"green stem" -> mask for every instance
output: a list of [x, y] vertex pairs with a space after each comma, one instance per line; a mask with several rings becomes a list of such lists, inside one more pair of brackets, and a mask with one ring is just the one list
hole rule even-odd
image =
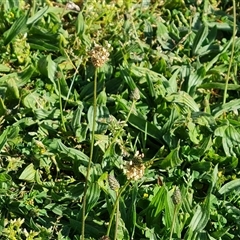
[[[130, 180], [128, 180], [122, 188], [121, 187], [117, 195], [115, 203], [113, 209], [111, 213], [110, 220], [109, 222], [107, 231], [106, 236], [109, 236], [113, 220], [117, 207], [118, 205], [119, 207], [119, 199], [122, 193], [129, 184], [130, 182]], [[118, 222], [116, 220], [116, 226]], [[118, 217], [117, 214], [116, 217]]]
[[119, 220], [119, 201], [117, 201], [116, 214], [115, 230], [114, 236], [114, 240], [117, 240], [118, 224]]
[[227, 103], [226, 102], [227, 96], [228, 84], [230, 76], [231, 69], [233, 61], [234, 53], [235, 43], [236, 27], [236, 4], [235, 0], [233, 0], [233, 16], [234, 20], [233, 25], [233, 34], [232, 38], [233, 38], [232, 44], [231, 55], [230, 59], [229, 64], [226, 80], [223, 99], [223, 104]]
[[172, 240], [172, 236], [174, 228], [176, 216], [177, 214], [177, 205], [175, 205], [174, 208], [174, 213], [173, 220], [171, 228], [170, 236], [169, 240]]
[[121, 133], [122, 129], [123, 131], [124, 126], [128, 121], [133, 110], [135, 106], [136, 102], [136, 100], [133, 100], [131, 107], [127, 116], [127, 117], [122, 125], [122, 126], [115, 135], [111, 142], [108, 146], [106, 150], [106, 153], [112, 145], [112, 144], [116, 142], [117, 139]]
[[85, 221], [86, 215], [85, 217], [86, 211], [86, 195], [88, 187], [88, 180], [90, 175], [90, 171], [92, 162], [94, 145], [95, 132], [95, 128], [97, 109], [97, 76], [98, 68], [95, 68], [94, 84], [94, 88], [93, 105], [93, 116], [92, 131], [91, 142], [90, 151], [90, 155], [87, 169], [85, 186], [84, 188], [84, 192], [82, 208], [82, 229], [81, 240], [84, 240], [85, 225]]
[[62, 100], [61, 95], [61, 89], [60, 84], [58, 79], [57, 83], [58, 85], [59, 99], [60, 114], [61, 116], [61, 124], [64, 131], [66, 132], [65, 120], [63, 114]]
[[65, 50], [64, 51], [64, 52], [66, 55], [68, 59], [72, 65], [75, 69], [75, 70], [71, 84], [69, 88], [69, 89], [66, 99], [64, 106], [64, 110], [66, 107], [67, 103], [69, 99], [70, 94], [74, 83], [76, 79], [77, 74], [80, 66], [82, 62], [82, 58], [81, 57], [77, 66], [77, 69], [71, 60], [69, 56]]

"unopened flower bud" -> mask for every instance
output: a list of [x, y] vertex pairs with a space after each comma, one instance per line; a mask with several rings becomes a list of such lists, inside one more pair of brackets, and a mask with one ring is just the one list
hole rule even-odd
[[108, 181], [109, 185], [112, 190], [117, 191], [120, 187], [120, 185], [114, 176], [109, 174], [108, 177]]
[[182, 199], [181, 197], [181, 193], [178, 187], [176, 187], [172, 196], [172, 200], [175, 206], [176, 205], [178, 204], [181, 203]]
[[138, 88], [136, 88], [131, 92], [130, 97], [131, 100], [135, 100], [136, 101], [140, 99], [140, 93]]

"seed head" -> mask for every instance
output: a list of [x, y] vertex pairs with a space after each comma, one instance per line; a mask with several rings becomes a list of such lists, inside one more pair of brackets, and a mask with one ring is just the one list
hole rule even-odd
[[177, 204], [181, 203], [182, 199], [181, 197], [181, 193], [178, 187], [176, 187], [172, 196], [172, 200], [174, 204], [175, 205], [179, 205]]
[[114, 176], [115, 175], [110, 175], [109, 173], [108, 178], [108, 182], [111, 189], [115, 191], [118, 191], [119, 187], [120, 189], [120, 184], [119, 183]]
[[131, 92], [130, 97], [131, 100], [135, 100], [136, 101], [140, 99], [140, 93], [138, 88], [136, 88]]
[[90, 55], [92, 64], [96, 67], [100, 67], [104, 65], [107, 61], [109, 56], [109, 54], [108, 50], [104, 48], [105, 47], [99, 45], [95, 45], [95, 47], [90, 51]]

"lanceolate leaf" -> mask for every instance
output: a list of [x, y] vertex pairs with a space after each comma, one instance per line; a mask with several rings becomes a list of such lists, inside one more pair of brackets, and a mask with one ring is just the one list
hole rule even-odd
[[198, 205], [191, 221], [189, 225], [187, 236], [185, 239], [190, 240], [192, 240], [194, 236], [202, 231], [208, 222], [209, 221], [210, 213], [210, 196], [208, 196], [202, 206]]
[[230, 111], [238, 110], [240, 107], [240, 101], [239, 99], [235, 99], [227, 103], [223, 104], [222, 104], [214, 109], [212, 110], [214, 111], [212, 111], [215, 118], [217, 118], [223, 114], [224, 113], [226, 113]]
[[88, 163], [89, 159], [87, 155], [86, 155], [82, 152], [76, 149], [65, 146], [59, 139], [54, 139], [50, 145], [49, 146], [54, 152], [58, 153], [62, 154], [61, 153], [67, 156], [76, 161], [81, 161], [82, 164], [86, 165]]
[[8, 30], [3, 34], [4, 38], [4, 44], [6, 45], [10, 43], [19, 33], [22, 33], [27, 31], [27, 21], [28, 15], [24, 15], [17, 19], [9, 30]]
[[161, 168], [165, 169], [170, 167], [173, 168], [178, 165], [181, 164], [182, 160], [179, 157], [179, 152], [180, 146], [178, 146], [178, 147], [172, 150], [165, 159], [161, 161], [160, 164]]
[[178, 93], [172, 94], [167, 96], [166, 98], [165, 96], [166, 101], [174, 103], [186, 105], [187, 106], [192, 110], [196, 112], [200, 111], [199, 110], [199, 107], [192, 97], [188, 94], [185, 92], [180, 92]]
[[88, 213], [93, 207], [97, 202], [100, 196], [100, 188], [98, 184], [93, 182], [94, 183], [90, 183], [90, 184], [87, 191], [87, 206], [86, 213]]
[[201, 46], [203, 46], [203, 43], [206, 38], [208, 34], [208, 27], [204, 25], [202, 25], [202, 27], [200, 29], [197, 33], [194, 40], [192, 48], [192, 54], [194, 55], [198, 54], [198, 52]]
[[42, 18], [42, 17], [46, 12], [47, 14], [47, 12], [49, 8], [48, 6], [47, 6], [43, 8], [34, 15], [35, 16], [30, 17], [27, 21], [27, 25], [30, 25], [35, 23]]
[[26, 167], [22, 173], [19, 178], [20, 180], [24, 180], [29, 182], [33, 182], [35, 181], [35, 177], [36, 169], [35, 169], [33, 164], [32, 163], [30, 164]]
[[163, 187], [156, 186], [154, 189], [154, 194], [152, 199], [147, 209], [146, 210], [146, 221], [150, 226], [154, 223], [160, 222], [159, 221], [160, 218], [161, 220], [161, 213], [165, 206], [165, 200], [167, 196], [167, 192], [165, 188]]
[[162, 136], [160, 131], [156, 126], [141, 118], [133, 114], [131, 114], [129, 119], [129, 123], [136, 128], [143, 132], [152, 137], [156, 140], [161, 143], [162, 141]]
[[222, 186], [220, 190], [219, 191], [220, 194], [227, 194], [233, 191], [240, 191], [240, 179], [235, 179], [237, 180], [233, 180], [229, 182]]

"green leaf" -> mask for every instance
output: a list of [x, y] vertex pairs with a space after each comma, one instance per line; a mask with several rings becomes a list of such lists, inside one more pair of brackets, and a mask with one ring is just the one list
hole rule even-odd
[[133, 114], [131, 114], [129, 118], [129, 123], [134, 127], [152, 137], [160, 143], [162, 143], [162, 138], [161, 131], [153, 124], [149, 122], [144, 119], [137, 116]]
[[239, 150], [240, 137], [240, 133], [238, 129], [232, 125], [225, 125], [218, 127], [215, 131], [215, 135], [221, 137], [222, 139], [222, 143], [224, 151], [227, 156], [236, 156]]
[[44, 208], [48, 210], [50, 210], [54, 213], [59, 216], [63, 216], [64, 211], [65, 211], [68, 209], [64, 206], [59, 204], [53, 203], [49, 203], [51, 204], [47, 204]]
[[203, 46], [203, 42], [204, 42], [208, 35], [208, 27], [204, 25], [203, 24], [197, 33], [194, 39], [194, 41], [192, 47], [192, 54], [193, 56], [198, 54], [198, 52], [201, 46]]
[[136, 210], [137, 205], [137, 201], [138, 197], [137, 198], [138, 192], [138, 188], [137, 184], [134, 184], [133, 188], [131, 192], [131, 201], [129, 209], [128, 208], [127, 213], [126, 226], [132, 238], [133, 238], [135, 231], [137, 216], [137, 208]]
[[130, 239], [130, 237], [127, 229], [125, 223], [122, 218], [119, 218], [118, 224], [117, 235], [117, 239], [131, 240]]
[[32, 163], [28, 165], [24, 170], [19, 177], [20, 180], [22, 180], [30, 182], [35, 182], [35, 175], [36, 171], [33, 164]]
[[46, 59], [47, 63], [47, 74], [49, 79], [53, 82], [55, 81], [55, 75], [57, 68], [57, 64], [51, 59], [51, 55], [48, 55]]
[[162, 210], [163, 210], [165, 206], [165, 202], [164, 199], [166, 198], [167, 194], [167, 190], [163, 187], [155, 186], [154, 190], [153, 191], [153, 197], [147, 209], [146, 210], [146, 223], [150, 226], [154, 223], [158, 224], [160, 220], [162, 216], [161, 217]]
[[100, 188], [98, 184], [98, 183], [91, 182], [88, 187], [87, 191], [86, 195], [87, 193], [86, 213], [88, 214], [90, 211], [96, 204], [100, 196]]
[[203, 67], [198, 68], [197, 71], [193, 72], [192, 71], [189, 77], [188, 84], [187, 83], [188, 87], [187, 92], [188, 92], [190, 96], [194, 96], [194, 95], [196, 92], [196, 88], [201, 84], [202, 84], [204, 78], [206, 73], [205, 67], [201, 66]]
[[75, 111], [74, 111], [72, 120], [71, 125], [71, 127], [74, 129], [72, 130], [77, 130], [81, 125], [81, 119], [83, 111], [83, 107], [84, 109], [82, 102], [81, 105], [80, 103]]
[[175, 205], [174, 205], [169, 192], [168, 192], [166, 197], [165, 200], [165, 209], [164, 220], [165, 218], [167, 228], [169, 228], [170, 229], [174, 223], [174, 233], [180, 238], [181, 231], [178, 218], [175, 218], [174, 220], [174, 211], [177, 211], [178, 208], [175, 208]]
[[3, 64], [0, 64], [0, 72], [10, 72], [11, 68]]
[[221, 116], [222, 114], [227, 113], [230, 111], [235, 111], [239, 109], [240, 107], [240, 99], [235, 99], [227, 103], [219, 105], [219, 106], [212, 110], [212, 111], [214, 118], [217, 118]]
[[89, 157], [82, 152], [76, 149], [65, 146], [60, 139], [55, 139], [50, 143], [49, 148], [51, 149], [57, 153], [63, 154], [63, 156], [65, 156], [74, 160], [75, 161], [79, 161], [85, 166], [87, 166], [89, 159]]
[[35, 23], [41, 19], [46, 12], [47, 14], [47, 12], [49, 8], [50, 7], [46, 6], [40, 10], [34, 15], [27, 20], [27, 25], [30, 25]]
[[[213, 82], [208, 82], [210, 83], [205, 83], [200, 85], [199, 88], [208, 89], [217, 89], [224, 90], [226, 85], [225, 83]], [[227, 86], [227, 90], [240, 90], [240, 85], [236, 84], [228, 84]]]
[[212, 192], [217, 182], [218, 178], [218, 166], [217, 164], [214, 168], [213, 172], [211, 176], [211, 186], [209, 190], [209, 193], [213, 193]]
[[5, 194], [9, 194], [7, 192], [11, 186], [12, 184], [12, 179], [10, 175], [4, 172], [0, 173], [0, 194], [7, 195]]
[[78, 15], [76, 24], [77, 26], [76, 28], [78, 36], [79, 35], [83, 35], [85, 31], [85, 23], [84, 18], [82, 13], [81, 11]]
[[5, 129], [7, 130], [4, 130], [0, 137], [0, 150], [1, 152], [3, 148], [6, 143], [8, 138], [9, 128]]
[[219, 192], [222, 196], [222, 194], [227, 194], [233, 191], [240, 191], [240, 179], [235, 179], [237, 180], [233, 180], [227, 183], [223, 186], [221, 188], [219, 191]]
[[210, 214], [210, 195], [208, 195], [203, 205], [202, 206], [198, 205], [189, 225], [187, 234], [187, 238], [185, 238], [183, 239], [190, 240], [194, 239], [193, 236], [199, 233], [204, 229], [207, 224], [209, 220]]
[[10, 43], [19, 33], [22, 33], [27, 31], [27, 25], [28, 13], [27, 15], [23, 15], [18, 18], [13, 24], [9, 30], [8, 30], [3, 34], [4, 38], [4, 44], [6, 45]]
[[183, 161], [179, 158], [179, 154], [180, 146], [178, 146], [178, 147], [172, 150], [171, 151], [160, 163], [160, 167], [164, 169], [169, 168], [169, 167], [173, 168], [181, 164], [182, 162]]
[[19, 99], [19, 95], [20, 96], [18, 87], [14, 78], [9, 79], [6, 83], [7, 85], [7, 90], [6, 95], [7, 93], [7, 98], [11, 100], [18, 99]]
[[174, 94], [169, 95], [165, 97], [166, 101], [173, 103], [175, 103], [182, 104], [187, 106], [194, 111], [197, 112], [199, 111], [199, 107], [192, 97], [187, 93], [182, 91]]
[[6, 173], [0, 173], [0, 183], [7, 183], [5, 182], [9, 183], [13, 180], [12, 179], [10, 175]]
[[32, 109], [33, 109], [33, 110], [37, 108], [39, 101], [38, 101], [40, 96], [39, 95], [35, 90], [34, 92], [32, 92], [25, 96], [22, 100], [23, 105], [27, 108]]
[[35, 115], [38, 120], [47, 119], [58, 119], [60, 115], [60, 109], [54, 108], [49, 111], [45, 109], [39, 108], [40, 109], [35, 109], [34, 112]]
[[[98, 134], [104, 134], [108, 128], [109, 116], [109, 111], [107, 107], [105, 106], [97, 106], [96, 112], [95, 127], [95, 133]], [[88, 111], [87, 117], [88, 115], [89, 128], [91, 132], [93, 129], [93, 106], [91, 106]]]

